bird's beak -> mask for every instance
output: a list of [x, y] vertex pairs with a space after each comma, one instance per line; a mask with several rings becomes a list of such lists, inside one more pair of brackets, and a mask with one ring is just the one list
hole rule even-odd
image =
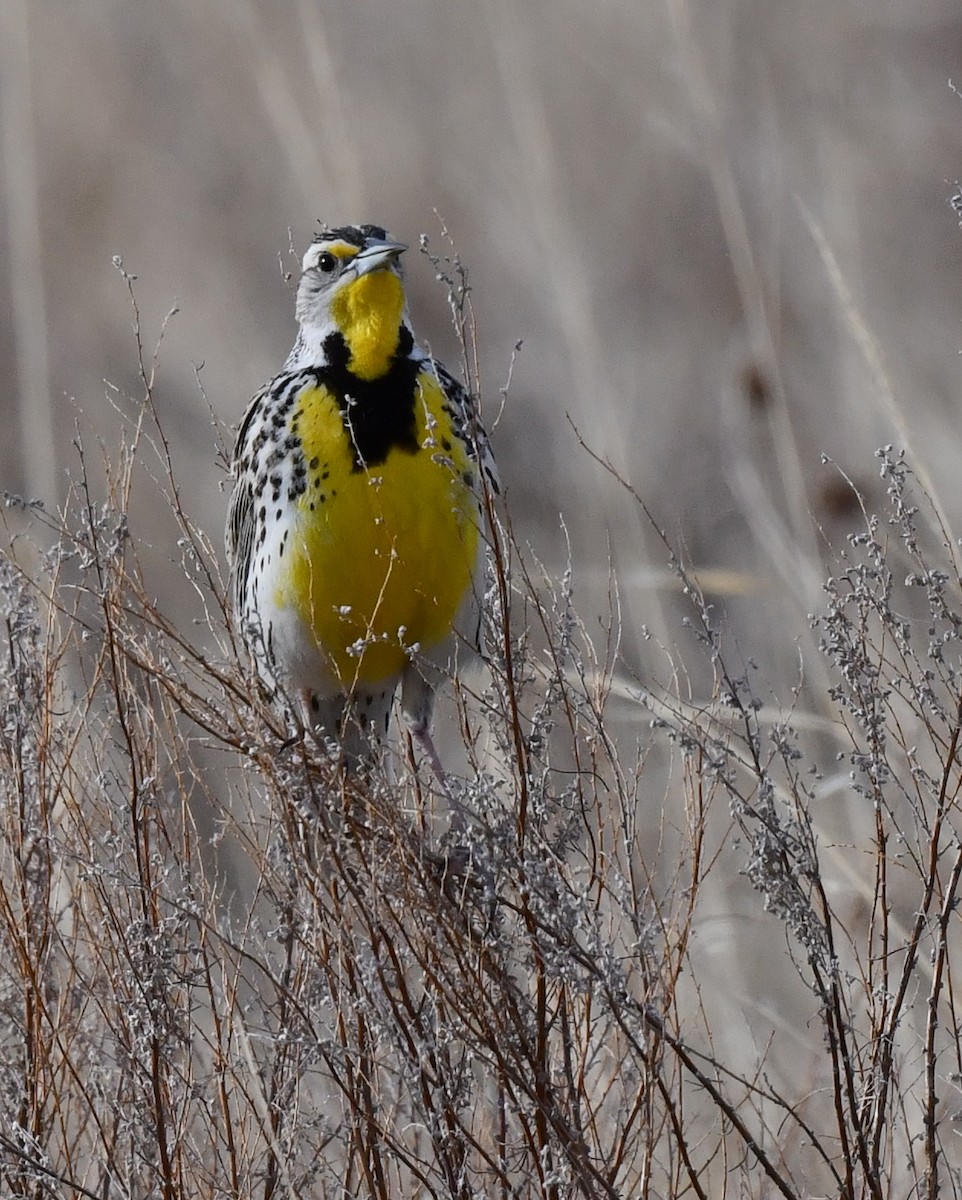
[[354, 259], [352, 265], [358, 277], [388, 267], [397, 261], [400, 255], [408, 248], [405, 244], [388, 241], [379, 241], [368, 244]]

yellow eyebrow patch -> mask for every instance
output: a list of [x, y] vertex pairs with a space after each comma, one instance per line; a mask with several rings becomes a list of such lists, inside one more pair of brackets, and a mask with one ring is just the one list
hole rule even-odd
[[355, 257], [358, 252], [358, 247], [347, 242], [339, 241], [325, 246], [326, 251], [340, 259], [347, 259]]

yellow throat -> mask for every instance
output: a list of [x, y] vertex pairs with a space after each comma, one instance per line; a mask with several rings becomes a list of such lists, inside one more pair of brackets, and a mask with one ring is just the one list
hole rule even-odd
[[349, 370], [363, 381], [377, 379], [388, 371], [392, 357], [397, 350], [404, 304], [403, 284], [392, 270], [378, 270], [362, 276], [339, 291], [331, 302], [331, 314], [347, 345], [350, 355]]

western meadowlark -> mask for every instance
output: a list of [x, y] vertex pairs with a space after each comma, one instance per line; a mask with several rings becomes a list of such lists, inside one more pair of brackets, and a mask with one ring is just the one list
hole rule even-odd
[[307, 727], [339, 741], [348, 760], [386, 731], [397, 686], [406, 723], [441, 774], [430, 734], [435, 689], [443, 676], [479, 647], [484, 488], [498, 489], [494, 461], [469, 392], [416, 343], [408, 317], [399, 259], [406, 247], [372, 224], [322, 230], [305, 254], [296, 302], [299, 333], [282, 371], [253, 398], [240, 426], [233, 458], [233, 486], [226, 535], [235, 616], [263, 681], [296, 709]]

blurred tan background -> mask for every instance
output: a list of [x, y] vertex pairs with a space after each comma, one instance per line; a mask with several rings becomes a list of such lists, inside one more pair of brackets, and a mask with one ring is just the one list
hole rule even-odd
[[[674, 641], [665, 553], [627, 497], [581, 448], [565, 414], [629, 479], [672, 538], [706, 575], [749, 652], [764, 654], [769, 675], [796, 671], [794, 637], [818, 602], [822, 547], [812, 517], [836, 537], [858, 514], [819, 453], [828, 453], [876, 500], [875, 446], [898, 438], [885, 388], [952, 514], [958, 516], [962, 234], [950, 204], [962, 151], [962, 101], [949, 84], [961, 74], [962, 14], [951, 0], [653, 0], [544, 3], [339, 0], [167, 0], [147, 5], [115, 0], [0, 0], [3, 223], [0, 326], [3, 488], [58, 502], [78, 407], [109, 444], [120, 432], [104, 380], [134, 398], [140, 394], [129, 301], [112, 255], [134, 273], [148, 354], [172, 305], [156, 388], [189, 511], [218, 538], [227, 501], [198, 377], [217, 417], [234, 425], [253, 391], [280, 367], [294, 334], [290, 271], [317, 222], [378, 221], [413, 247], [406, 261], [417, 330], [441, 356], [459, 360], [443, 291], [416, 245], [423, 232], [443, 251], [439, 212], [471, 274], [488, 423], [498, 410], [515, 342], [525, 341], [494, 439], [516, 529], [555, 570], [563, 562], [562, 512], [572, 541], [579, 602], [588, 618], [605, 607], [607, 555], [619, 566], [628, 662], [640, 651], [643, 623]], [[885, 380], [872, 370], [852, 329], [861, 320], [882, 349]], [[852, 301], [848, 314], [825, 260], [829, 250]]]
[[[958, 534], [962, 533], [962, 232], [951, 202], [962, 166], [962, 16], [957, 0], [407, 0], [0, 0], [0, 416], [0, 488], [58, 504], [76, 467], [75, 422], [96, 467], [95, 429], [110, 456], [142, 394], [129, 298], [114, 255], [133, 273], [148, 358], [171, 308], [154, 390], [187, 510], [219, 546], [227, 500], [207, 403], [225, 428], [236, 425], [251, 394], [281, 366], [295, 333], [289, 280], [317, 222], [377, 221], [413, 247], [406, 258], [415, 328], [440, 356], [459, 363], [445, 292], [416, 246], [422, 233], [443, 253], [440, 213], [471, 276], [487, 423], [494, 424], [516, 342], [524, 342], [493, 438], [515, 531], [557, 576], [570, 537], [576, 605], [590, 633], [605, 641], [609, 560], [617, 567], [623, 671], [685, 691], [656, 644], [676, 645], [699, 705], [708, 691], [665, 549], [633, 501], [580, 445], [572, 426], [622, 473], [701, 577], [716, 611], [737, 639], [731, 658], [757, 658], [759, 693], [786, 701], [801, 676], [807, 685], [794, 716], [830, 769], [818, 790], [822, 845], [868, 845], [867, 809], [853, 796], [836, 729], [826, 734], [828, 672], [808, 626], [836, 543], [863, 518], [827, 453], [877, 507], [883, 500], [874, 449], [908, 439]], [[749, 891], [741, 849], [704, 884], [691, 977], [703, 988], [696, 1003], [721, 1010], [719, 1053], [749, 1062], [777, 1028], [783, 1074], [799, 1088], [825, 1068], [824, 1045], [784, 957], [784, 933]], [[132, 533], [165, 611], [189, 614], [195, 600], [179, 566], [170, 517], [149, 484], [137, 493]], [[644, 759], [653, 880], [687, 829], [679, 766]], [[644, 741], [651, 713], [624, 703], [615, 736]], [[856, 915], [863, 898], [853, 870], [825, 862]], [[717, 844], [730, 836], [724, 801], [712, 813]]]

